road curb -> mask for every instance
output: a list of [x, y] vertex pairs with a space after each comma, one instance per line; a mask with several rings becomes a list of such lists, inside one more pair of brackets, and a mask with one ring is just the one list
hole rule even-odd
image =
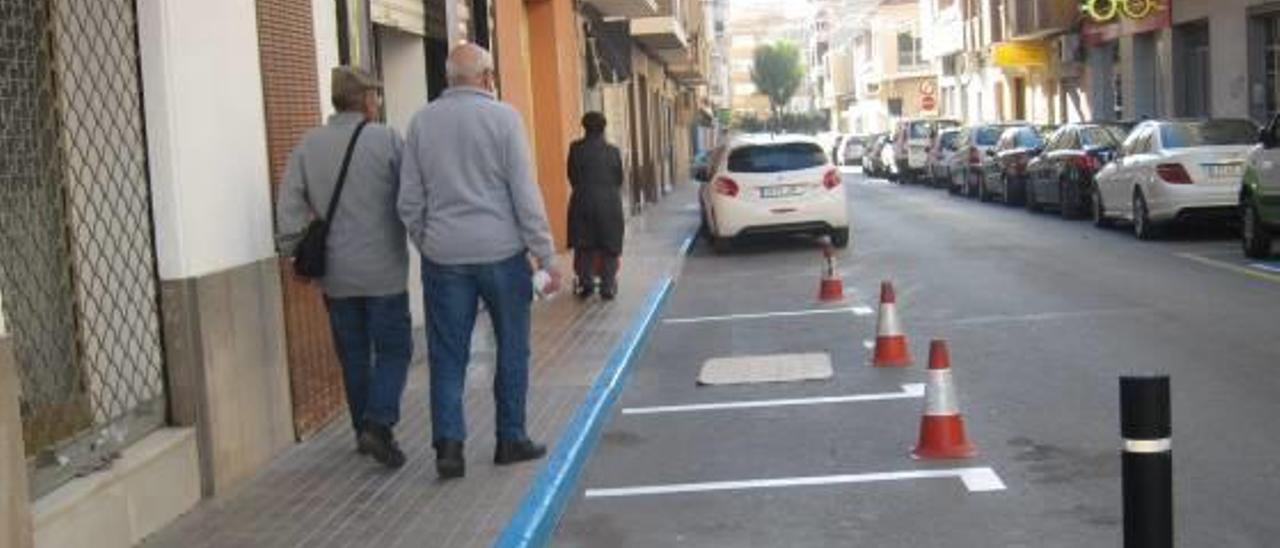
[[[575, 488], [584, 466], [598, 440], [603, 425], [623, 388], [637, 351], [648, 338], [657, 315], [669, 297], [674, 286], [674, 273], [669, 273], [661, 277], [648, 296], [638, 315], [611, 353], [608, 361], [561, 435], [546, 463], [527, 491], [511, 520], [494, 543], [495, 548], [511, 548], [547, 545]], [[687, 256], [696, 240], [696, 232], [684, 240], [680, 248], [680, 256]]]

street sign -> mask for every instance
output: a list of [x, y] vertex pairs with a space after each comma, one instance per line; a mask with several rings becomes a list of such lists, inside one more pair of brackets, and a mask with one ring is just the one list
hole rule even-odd
[[922, 110], [927, 111], [931, 111], [935, 110], [936, 106], [936, 99], [931, 95], [923, 95], [920, 100], [920, 106]]
[[926, 79], [919, 84], [919, 92], [923, 95], [928, 96], [933, 96], [936, 90], [936, 85], [932, 79]]

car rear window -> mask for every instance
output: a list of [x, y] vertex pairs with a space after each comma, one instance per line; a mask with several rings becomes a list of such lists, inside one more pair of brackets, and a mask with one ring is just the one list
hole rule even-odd
[[930, 133], [931, 124], [927, 122], [913, 122], [908, 125], [908, 134], [910, 139], [923, 139], [928, 137]]
[[1161, 129], [1161, 138], [1165, 149], [1201, 146], [1226, 145], [1245, 145], [1254, 143], [1257, 139], [1257, 129], [1252, 123], [1244, 120], [1222, 120], [1212, 121], [1162, 124]]
[[809, 143], [786, 143], [782, 144], [747, 146], [735, 149], [731, 152], [728, 161], [728, 171], [739, 173], [767, 173], [807, 169], [824, 165], [827, 160], [825, 152], [818, 145]]
[[1119, 133], [1120, 130], [1109, 127], [1095, 126], [1082, 128], [1079, 133], [1082, 144], [1086, 147], [1117, 146], [1122, 139]]
[[1020, 148], [1037, 148], [1044, 145], [1044, 136], [1037, 131], [1031, 128], [1022, 128], [1017, 131], [1015, 138], [1015, 145]]
[[998, 141], [1004, 128], [996, 126], [987, 126], [978, 128], [974, 132], [974, 139], [976, 143], [981, 146], [994, 146]]

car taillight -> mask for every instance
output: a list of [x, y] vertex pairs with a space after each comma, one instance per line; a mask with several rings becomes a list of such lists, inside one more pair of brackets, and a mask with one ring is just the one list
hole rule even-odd
[[740, 193], [740, 188], [736, 181], [726, 177], [720, 177], [714, 181], [713, 186], [714, 191], [720, 194], [730, 197], [735, 197]]
[[1100, 163], [1098, 159], [1088, 154], [1084, 154], [1072, 158], [1073, 165], [1079, 169], [1091, 173], [1097, 171], [1100, 167]]
[[841, 184], [841, 179], [838, 170], [832, 169], [825, 174], [823, 180], [823, 187], [829, 190], [836, 188]]
[[1172, 163], [1170, 164], [1163, 164], [1157, 165], [1156, 170], [1157, 174], [1161, 180], [1171, 184], [1192, 184], [1193, 182], [1188, 173], [1181, 164]]
[[969, 163], [975, 166], [981, 164], [981, 160], [979, 150], [975, 147], [970, 147], [969, 152]]

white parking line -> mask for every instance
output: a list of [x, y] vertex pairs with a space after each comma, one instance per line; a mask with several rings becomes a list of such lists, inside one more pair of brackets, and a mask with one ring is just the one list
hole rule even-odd
[[664, 324], [686, 324], [743, 320], [763, 319], [783, 317], [792, 317], [839, 314], [852, 314], [856, 316], [868, 316], [874, 314], [873, 310], [866, 306], [856, 306], [843, 308], [825, 309], [812, 309], [808, 310], [739, 314], [671, 319], [664, 320]]
[[925, 394], [925, 385], [921, 383], [903, 384], [901, 392], [806, 398], [743, 401], [680, 405], [624, 408], [621, 413], [625, 415], [640, 415], [719, 410], [831, 404], [922, 398]]
[[1280, 277], [1267, 272], [1262, 272], [1239, 265], [1213, 259], [1191, 253], [1175, 253], [1174, 255], [1178, 257], [1194, 261], [1205, 265], [1236, 272], [1242, 274], [1258, 279], [1280, 283]]
[[1275, 264], [1261, 263], [1254, 263], [1250, 266], [1252, 266], [1259, 269], [1280, 273], [1280, 265]]
[[993, 469], [987, 467], [933, 470], [919, 470], [881, 473], [783, 478], [661, 485], [586, 490], [585, 498], [612, 498], [638, 496], [749, 490], [757, 489], [868, 483], [926, 479], [959, 478], [969, 492], [989, 492], [1005, 490], [1006, 486]]

